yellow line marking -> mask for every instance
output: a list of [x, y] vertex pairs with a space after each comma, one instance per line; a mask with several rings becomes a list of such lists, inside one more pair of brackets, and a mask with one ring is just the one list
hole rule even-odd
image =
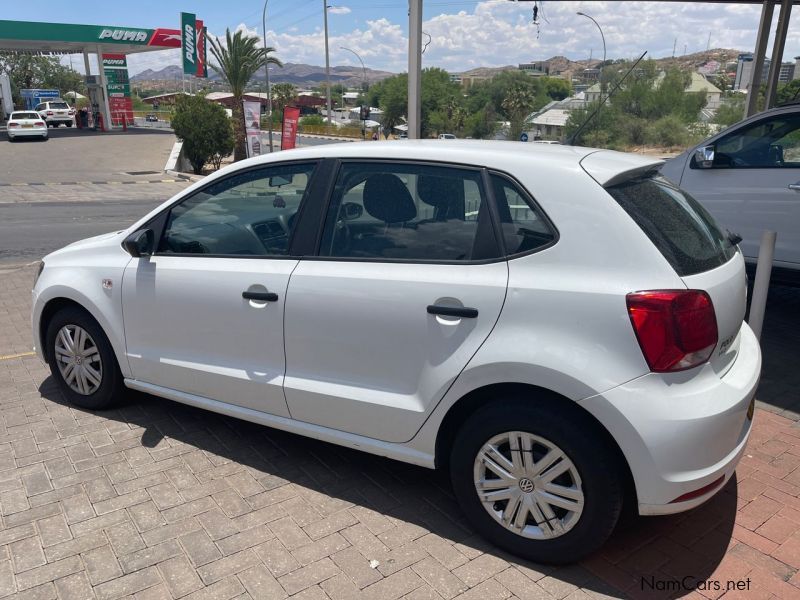
[[45, 186], [59, 186], [62, 184], [60, 183], [54, 183], [50, 182], [52, 183], [45, 183]]
[[147, 181], [135, 181], [136, 184], [148, 184], [151, 182]]
[[178, 181], [171, 179], [170, 179], [162, 179], [161, 182], [164, 183], [173, 183]]
[[76, 184], [86, 185], [90, 185], [93, 183], [90, 181], [77, 181]]
[[29, 184], [25, 183], [12, 183], [9, 185], [14, 186], [26, 186]]
[[122, 184], [122, 182], [116, 181], [108, 181], [107, 184], [112, 185]]
[[35, 352], [25, 352], [27, 353], [23, 353], [8, 355], [4, 355], [0, 356], [0, 360], [6, 360], [30, 356], [35, 356]]

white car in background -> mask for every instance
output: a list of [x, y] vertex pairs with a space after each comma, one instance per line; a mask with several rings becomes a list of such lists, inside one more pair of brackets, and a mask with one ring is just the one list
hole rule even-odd
[[19, 138], [26, 137], [32, 137], [48, 140], [48, 132], [46, 124], [40, 115], [33, 111], [16, 111], [11, 114], [7, 123], [7, 134], [10, 142]]
[[500, 547], [539, 562], [572, 562], [600, 547], [611, 533], [625, 501], [645, 515], [683, 512], [708, 500], [730, 480], [750, 434], [761, 360], [758, 342], [744, 320], [746, 296], [743, 256], [695, 201], [656, 173], [661, 161], [617, 152], [562, 146], [438, 140], [316, 146], [241, 161], [194, 184], [125, 230], [77, 242], [45, 257], [33, 288], [32, 330], [36, 348], [67, 400], [86, 409], [103, 409], [121, 397], [125, 387], [273, 427], [427, 467], [449, 469], [456, 497], [473, 527]]
[[61, 123], [68, 127], [72, 127], [74, 120], [75, 111], [64, 101], [60, 99], [56, 99], [41, 103], [34, 108], [42, 117], [46, 122], [49, 127], [58, 127]]
[[734, 125], [674, 158], [667, 161], [661, 172], [700, 202], [724, 228], [741, 237], [741, 248], [747, 261], [752, 264], [756, 261], [763, 230], [777, 231], [772, 277], [774, 281], [800, 285], [800, 105], [789, 105], [762, 112]]

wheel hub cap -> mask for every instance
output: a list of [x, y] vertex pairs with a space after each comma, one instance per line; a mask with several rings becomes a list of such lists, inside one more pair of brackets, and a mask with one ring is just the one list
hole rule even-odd
[[565, 534], [577, 524], [584, 508], [584, 495], [580, 476], [573, 462], [558, 446], [546, 439], [527, 432], [512, 431], [494, 436], [481, 447], [474, 461], [474, 479], [476, 492], [484, 508], [494, 520], [507, 529], [520, 536], [532, 539], [552, 539]]
[[82, 395], [89, 395], [95, 392], [101, 385], [103, 373], [103, 368], [99, 350], [94, 341], [87, 331], [76, 325], [66, 325], [59, 330], [56, 336], [54, 347], [55, 360], [62, 377], [71, 390]]

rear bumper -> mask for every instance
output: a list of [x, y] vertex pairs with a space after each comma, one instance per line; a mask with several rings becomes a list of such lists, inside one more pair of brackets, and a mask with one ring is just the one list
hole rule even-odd
[[[758, 342], [748, 326], [743, 323], [738, 355], [729, 370], [721, 377], [707, 364], [698, 369], [674, 374], [648, 374], [602, 394], [585, 399], [579, 403], [603, 423], [619, 445], [629, 465], [635, 484], [640, 514], [650, 515], [675, 513], [693, 508], [712, 497], [732, 475], [745, 449], [752, 425], [748, 410], [756, 392], [761, 368], [761, 354]], [[722, 481], [703, 494], [686, 501], [674, 502], [677, 498], [717, 482]]]
[[12, 132], [8, 131], [8, 137], [14, 139], [12, 138], [25, 137], [39, 137], [48, 136], [47, 127], [41, 127], [42, 128], [22, 129], [16, 130]]

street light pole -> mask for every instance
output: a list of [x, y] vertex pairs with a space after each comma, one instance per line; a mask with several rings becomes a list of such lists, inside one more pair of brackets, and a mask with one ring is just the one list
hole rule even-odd
[[262, 15], [262, 24], [264, 43], [264, 49], [265, 53], [264, 57], [265, 77], [265, 81], [267, 92], [267, 96], [268, 130], [269, 153], [273, 153], [273, 140], [272, 111], [271, 92], [269, 76], [269, 67], [267, 50], [266, 27], [266, 13], [268, 0], [265, 0]]
[[[365, 66], [363, 61], [359, 55], [353, 50], [349, 48], [345, 47], [340, 47], [340, 49], [348, 51], [354, 54], [361, 64], [362, 68], [363, 81], [362, 88], [362, 92], [366, 91], [367, 85], [367, 79]], [[366, 139], [365, 131], [366, 125], [365, 121], [362, 121], [362, 139]]]
[[330, 71], [329, 53], [328, 30], [328, 8], [327, 0], [323, 0], [324, 18], [325, 54], [326, 76], [326, 81], [327, 91], [326, 95], [327, 113], [327, 118], [329, 126], [332, 124], [331, 117], [331, 94]]
[[592, 21], [596, 26], [600, 32], [603, 45], [603, 62], [600, 71], [601, 99], [602, 100], [604, 84], [602, 80], [602, 72], [605, 65], [606, 59], [606, 44], [602, 28], [594, 18], [578, 10], [577, 15], [586, 17]]

